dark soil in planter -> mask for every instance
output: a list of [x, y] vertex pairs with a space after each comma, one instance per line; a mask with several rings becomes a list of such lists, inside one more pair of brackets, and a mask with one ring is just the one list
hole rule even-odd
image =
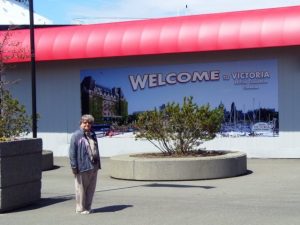
[[201, 150], [197, 150], [195, 151], [190, 151], [184, 154], [183, 153], [175, 154], [171, 154], [171, 155], [164, 153], [161, 152], [157, 153], [143, 153], [130, 155], [130, 157], [134, 157], [149, 158], [173, 158], [192, 157], [204, 157], [215, 156], [224, 155], [228, 153], [229, 152], [223, 151], [211, 151]]

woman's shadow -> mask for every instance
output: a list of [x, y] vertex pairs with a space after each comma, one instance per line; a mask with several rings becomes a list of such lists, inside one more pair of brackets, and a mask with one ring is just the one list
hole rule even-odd
[[111, 205], [113, 206], [109, 206], [93, 209], [93, 213], [99, 213], [114, 212], [123, 210], [130, 207], [133, 207], [133, 205]]

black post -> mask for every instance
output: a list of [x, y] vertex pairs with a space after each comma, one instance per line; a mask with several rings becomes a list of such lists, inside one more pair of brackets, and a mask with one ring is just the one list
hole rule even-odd
[[33, 138], [36, 138], [37, 136], [37, 122], [36, 103], [36, 74], [35, 55], [35, 50], [34, 31], [34, 25], [33, 6], [33, 0], [29, 0], [29, 4], [30, 24], [30, 36], [31, 56], [31, 74], [32, 94], [32, 128]]

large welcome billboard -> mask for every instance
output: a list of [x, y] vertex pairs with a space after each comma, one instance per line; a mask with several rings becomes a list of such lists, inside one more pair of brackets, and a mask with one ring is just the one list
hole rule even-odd
[[[193, 96], [193, 101], [199, 105], [208, 103], [213, 107], [224, 106], [224, 119], [221, 132], [223, 136], [231, 135], [262, 136], [277, 136], [279, 128], [278, 125], [278, 87], [277, 62], [274, 58], [267, 60], [232, 61], [224, 62], [203, 63], [183, 64], [173, 64], [146, 66], [137, 66], [133, 67], [88, 69], [81, 70], [82, 113], [90, 113], [92, 104], [94, 115], [99, 118], [99, 123], [105, 123], [111, 119], [120, 120], [125, 117], [145, 111], [149, 110], [158, 109], [168, 102], [175, 102], [182, 103], [184, 96]], [[93, 101], [98, 103], [93, 104]]]

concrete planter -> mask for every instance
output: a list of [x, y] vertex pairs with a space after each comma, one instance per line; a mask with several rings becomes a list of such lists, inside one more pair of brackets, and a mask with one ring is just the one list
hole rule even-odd
[[53, 169], [54, 165], [53, 152], [49, 150], [43, 150], [42, 153], [42, 171], [45, 171]]
[[41, 195], [42, 155], [42, 139], [25, 139], [23, 140], [19, 140], [8, 142], [1, 142], [0, 145], [0, 212], [16, 209], [28, 205], [37, 201], [40, 199]]
[[111, 177], [120, 179], [137, 180], [191, 180], [212, 179], [230, 177], [238, 176], [247, 173], [247, 157], [245, 153], [239, 152], [229, 152], [224, 155], [205, 157], [165, 158], [150, 158], [132, 157], [129, 155], [123, 155], [111, 157], [110, 162], [110, 172]]

